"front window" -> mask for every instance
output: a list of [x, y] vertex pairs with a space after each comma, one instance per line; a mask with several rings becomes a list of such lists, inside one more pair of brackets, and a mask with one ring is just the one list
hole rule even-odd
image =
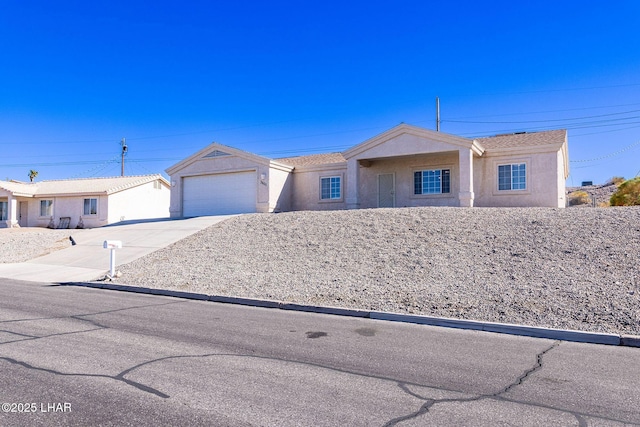
[[88, 199], [84, 199], [84, 215], [96, 215], [97, 213], [97, 199], [95, 198], [90, 198]]
[[321, 200], [330, 199], [341, 199], [341, 177], [337, 177], [333, 177], [321, 178]]
[[0, 220], [5, 221], [7, 220], [8, 216], [8, 202], [0, 202]]
[[520, 164], [498, 165], [498, 190], [526, 190], [526, 163], [518, 163]]
[[52, 209], [53, 205], [53, 200], [41, 200], [40, 203], [40, 216], [43, 217], [49, 217], [53, 215]]
[[437, 194], [450, 193], [450, 169], [435, 169], [433, 170], [423, 170], [414, 172], [414, 194], [418, 195], [425, 194]]

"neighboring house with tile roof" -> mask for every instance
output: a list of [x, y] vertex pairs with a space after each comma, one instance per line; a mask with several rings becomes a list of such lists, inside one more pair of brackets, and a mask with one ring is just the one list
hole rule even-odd
[[470, 139], [404, 124], [399, 125], [343, 152], [273, 159], [214, 143], [168, 169], [167, 173], [171, 176], [171, 217], [254, 212], [273, 212], [296, 210], [321, 210], [390, 207], [435, 206], [488, 207], [565, 207], [565, 181], [568, 176], [567, 134], [565, 130], [512, 134]]
[[134, 220], [158, 218], [165, 218], [169, 216], [170, 187], [168, 181], [160, 175], [153, 175], [99, 178], [58, 180], [34, 182], [0, 181], [0, 228], [17, 226], [30, 227], [75, 228], [92, 228], [127, 220]]

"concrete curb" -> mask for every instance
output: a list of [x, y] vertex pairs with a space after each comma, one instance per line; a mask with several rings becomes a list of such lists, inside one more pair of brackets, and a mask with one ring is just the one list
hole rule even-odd
[[633, 347], [640, 347], [640, 336], [599, 333], [526, 326], [522, 325], [458, 319], [420, 315], [414, 315], [342, 308], [338, 307], [317, 306], [259, 299], [194, 293], [152, 288], [147, 288], [99, 282], [67, 282], [59, 284], [65, 286], [78, 286], [119, 291], [165, 296], [187, 299], [265, 308], [269, 308], [352, 317], [366, 318], [377, 320], [411, 323], [423, 325], [480, 331], [530, 337], [585, 343]]
[[375, 319], [414, 323], [434, 326], [465, 329], [532, 337], [577, 342], [612, 345], [622, 345], [621, 335], [556, 329], [541, 327], [534, 327], [521, 325], [456, 319], [417, 315], [409, 315], [379, 312], [370, 312], [370, 318]]

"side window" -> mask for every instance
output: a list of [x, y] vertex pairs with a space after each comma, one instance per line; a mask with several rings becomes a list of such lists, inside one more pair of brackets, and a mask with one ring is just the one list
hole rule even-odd
[[95, 198], [86, 198], [88, 199], [84, 199], [84, 205], [83, 214], [86, 215], [97, 215], [97, 199]]
[[53, 200], [41, 200], [40, 203], [40, 216], [43, 217], [49, 217], [53, 215], [52, 208], [53, 204]]
[[498, 190], [502, 191], [513, 190], [526, 190], [526, 163], [517, 163], [519, 164], [498, 165]]
[[320, 184], [321, 200], [335, 200], [341, 198], [341, 177], [336, 176], [334, 177], [329, 177], [321, 178]]

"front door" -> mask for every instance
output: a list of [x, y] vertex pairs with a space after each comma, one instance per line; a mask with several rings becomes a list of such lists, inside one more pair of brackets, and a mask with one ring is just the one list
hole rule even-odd
[[395, 207], [395, 175], [392, 173], [388, 174], [382, 174], [378, 175], [378, 207], [384, 208]]
[[18, 216], [19, 214], [18, 223], [20, 227], [27, 227], [28, 225], [28, 202], [19, 201], [19, 209]]

